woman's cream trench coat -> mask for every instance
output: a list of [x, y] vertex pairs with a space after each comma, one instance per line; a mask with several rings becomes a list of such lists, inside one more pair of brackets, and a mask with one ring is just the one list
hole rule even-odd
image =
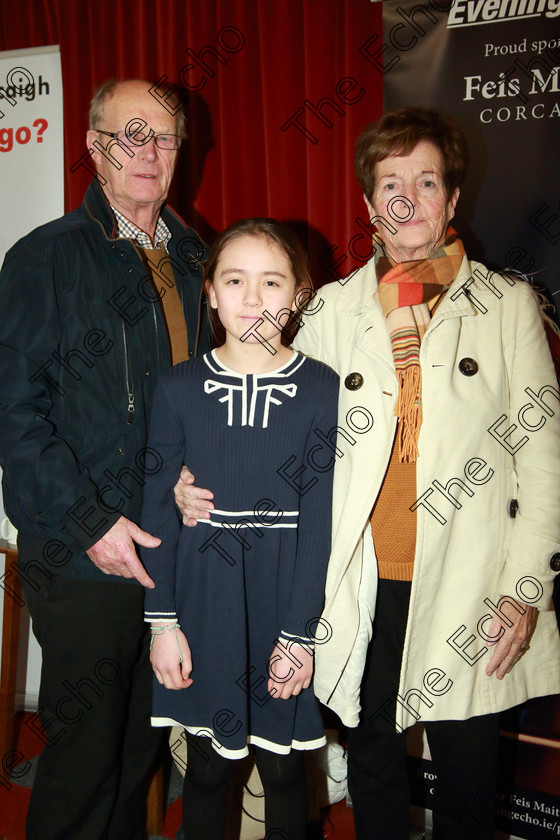
[[[398, 694], [372, 714], [382, 714], [400, 730], [420, 720], [461, 719], [509, 708], [531, 697], [560, 692], [560, 644], [551, 598], [554, 575], [560, 567], [560, 406], [555, 375], [535, 298], [529, 284], [504, 278], [465, 258], [457, 277], [432, 318], [421, 345], [423, 423], [420, 431], [417, 467], [417, 539], [409, 615]], [[294, 347], [330, 365], [342, 377], [333, 505], [333, 537], [323, 620], [317, 629], [315, 691], [320, 700], [330, 706], [348, 726], [358, 725], [359, 691], [375, 605], [377, 569], [368, 519], [386, 470], [396, 426], [394, 414], [397, 385], [391, 345], [381, 309], [373, 295], [377, 285], [373, 260], [348, 278], [323, 287], [308, 307]], [[502, 681], [484, 674], [491, 652], [484, 642], [501, 594], [529, 603], [541, 610], [529, 650]], [[328, 463], [334, 447], [325, 428], [312, 461], [319, 467]], [[300, 479], [302, 488], [314, 474], [311, 459]], [[506, 615], [514, 606], [501, 606]]]

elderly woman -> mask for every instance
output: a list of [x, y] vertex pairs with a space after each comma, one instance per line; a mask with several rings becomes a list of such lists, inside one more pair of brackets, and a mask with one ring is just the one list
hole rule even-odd
[[[456, 124], [429, 110], [403, 107], [364, 129], [356, 144], [355, 169], [375, 229], [371, 261], [348, 278], [324, 287], [312, 303], [294, 346], [332, 366], [342, 377], [336, 457], [332, 548], [323, 618], [317, 630], [315, 692], [349, 727], [349, 781], [358, 840], [404, 840], [409, 837], [405, 728], [423, 720], [435, 767], [434, 838], [493, 837], [499, 712], [533, 697], [560, 692], [560, 644], [551, 599], [553, 579], [560, 566], [560, 415], [557, 385], [538, 306], [530, 286], [470, 261], [451, 226], [466, 166], [465, 139]], [[334, 448], [334, 429], [319, 434], [315, 464], [326, 464]], [[191, 490], [185, 507], [191, 517], [212, 506], [208, 492]], [[310, 463], [297, 477], [303, 488], [313, 475]]]

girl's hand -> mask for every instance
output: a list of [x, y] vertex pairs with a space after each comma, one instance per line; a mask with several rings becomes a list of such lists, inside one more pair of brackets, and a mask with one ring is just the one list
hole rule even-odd
[[179, 689], [188, 688], [194, 681], [189, 677], [192, 670], [192, 659], [189, 644], [183, 632], [179, 628], [168, 633], [153, 636], [150, 660], [156, 677], [159, 683], [170, 689]]
[[314, 665], [312, 649], [296, 644], [288, 646], [278, 642], [274, 648], [268, 664], [268, 691], [275, 699], [288, 699], [293, 695], [297, 695], [304, 689], [308, 688], [311, 683]]

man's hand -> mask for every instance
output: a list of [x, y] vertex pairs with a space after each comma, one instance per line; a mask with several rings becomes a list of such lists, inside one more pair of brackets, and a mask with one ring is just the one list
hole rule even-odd
[[183, 518], [183, 524], [193, 528], [197, 523], [197, 519], [210, 519], [210, 511], [215, 508], [211, 500], [215, 497], [211, 491], [199, 488], [194, 486], [195, 479], [193, 474], [189, 471], [187, 467], [183, 466], [178, 483], [174, 488], [175, 502], [181, 513]]
[[293, 695], [297, 695], [304, 689], [308, 688], [312, 680], [314, 661], [311, 649], [293, 643], [289, 647], [278, 642], [272, 652], [268, 666], [268, 691], [276, 699], [287, 699]]
[[88, 556], [99, 569], [106, 574], [112, 574], [130, 578], [135, 578], [144, 586], [148, 588], [154, 588], [155, 584], [147, 573], [137, 555], [135, 547], [135, 543], [148, 548], [155, 548], [161, 543], [160, 539], [149, 534], [141, 529], [135, 524], [122, 515], [105, 535], [87, 551]]
[[192, 670], [192, 660], [189, 643], [180, 628], [159, 635], [155, 635], [152, 641], [152, 648], [150, 652], [150, 660], [156, 677], [159, 683], [170, 689], [177, 689], [188, 688], [194, 681], [189, 677]]
[[[498, 642], [486, 641], [488, 647], [495, 646], [492, 656], [486, 668], [486, 675], [491, 676], [496, 672], [496, 678], [500, 680], [511, 671], [514, 666], [529, 648], [529, 643], [537, 622], [538, 612], [536, 608], [519, 601], [512, 599], [506, 614], [511, 623], [511, 627], [503, 618], [495, 615], [490, 627], [488, 635], [490, 639], [500, 636]], [[501, 609], [505, 612], [504, 599], [500, 599]]]

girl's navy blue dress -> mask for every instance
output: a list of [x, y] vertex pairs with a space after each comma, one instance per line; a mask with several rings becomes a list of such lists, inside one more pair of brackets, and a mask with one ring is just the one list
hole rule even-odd
[[[153, 725], [180, 724], [193, 734], [212, 736], [214, 746], [224, 757], [239, 758], [248, 753], [247, 745], [252, 743], [278, 753], [288, 753], [291, 748], [312, 749], [324, 743], [323, 727], [316, 699], [310, 689], [288, 700], [275, 699], [267, 692], [268, 665], [276, 640], [319, 644], [329, 631], [320, 620], [330, 543], [332, 479], [336, 450], [338, 377], [329, 367], [296, 353], [288, 363], [267, 374], [241, 374], [224, 367], [214, 352], [175, 367], [158, 382], [145, 457], [145, 487], [142, 527], [163, 540], [158, 549], [142, 549], [141, 556], [157, 588], [146, 591], [146, 620], [177, 618], [191, 647], [193, 686], [182, 690], [167, 690], [154, 679]], [[173, 490], [183, 464], [188, 465], [199, 486], [213, 490], [215, 510], [194, 528], [183, 527], [174, 501]], [[294, 670], [298, 668], [297, 647], [292, 653]], [[286, 679], [288, 672], [276, 670], [273, 676]]]

